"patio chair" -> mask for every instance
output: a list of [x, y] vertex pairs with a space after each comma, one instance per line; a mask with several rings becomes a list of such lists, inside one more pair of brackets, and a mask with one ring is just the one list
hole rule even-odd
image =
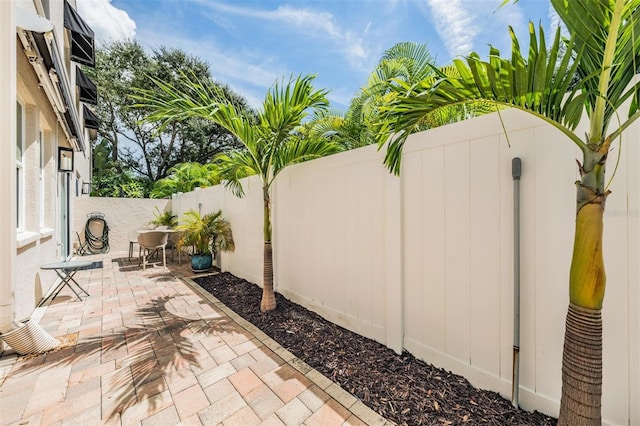
[[168, 235], [166, 232], [158, 231], [146, 231], [138, 234], [139, 252], [142, 252], [142, 257], [139, 256], [139, 265], [142, 259], [143, 270], [146, 269], [147, 257], [152, 255], [158, 252], [158, 250], [162, 250], [163, 258], [163, 267], [166, 267], [166, 250], [165, 250], [168, 240]]
[[133, 255], [134, 246], [138, 243], [138, 231], [136, 230], [131, 230], [128, 235], [129, 241], [129, 254], [128, 258], [130, 262]]

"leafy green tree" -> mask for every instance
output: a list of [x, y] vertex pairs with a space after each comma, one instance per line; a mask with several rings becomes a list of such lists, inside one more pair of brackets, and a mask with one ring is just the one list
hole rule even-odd
[[93, 145], [92, 168], [93, 168], [92, 187], [91, 196], [106, 196], [111, 193], [112, 187], [119, 185], [119, 182], [113, 182], [121, 176], [117, 170], [116, 163], [112, 158], [112, 149], [107, 140], [103, 140]]
[[263, 203], [264, 266], [263, 291], [260, 308], [263, 313], [276, 308], [273, 279], [271, 204], [271, 190], [273, 182], [280, 172], [290, 165], [326, 155], [336, 151], [336, 147], [322, 139], [303, 137], [297, 130], [309, 111], [327, 107], [326, 91], [313, 89], [312, 82], [315, 76], [300, 76], [284, 81], [279, 81], [267, 92], [261, 108], [256, 116], [238, 108], [226, 99], [221, 91], [193, 80], [184, 80], [180, 88], [162, 81], [155, 81], [160, 91], [141, 91], [138, 98], [143, 106], [153, 112], [148, 119], [161, 120], [166, 124], [192, 117], [202, 117], [219, 124], [237, 137], [244, 147], [221, 155], [217, 159], [225, 186], [239, 196], [244, 195], [240, 178], [250, 174], [257, 174], [262, 181]]
[[[399, 173], [402, 148], [407, 136], [417, 129], [423, 118], [451, 105], [480, 101], [489, 101], [528, 112], [559, 129], [583, 153], [578, 167], [581, 178], [577, 183], [575, 235], [569, 282], [570, 303], [567, 314], [562, 370], [562, 392], [559, 425], [599, 425], [601, 421], [602, 367], [602, 326], [601, 311], [604, 299], [606, 278], [603, 257], [603, 219], [606, 199], [610, 192], [607, 188], [605, 170], [611, 145], [640, 115], [640, 82], [635, 78], [640, 62], [640, 0], [586, 0], [571, 2], [564, 0], [550, 0], [571, 36], [566, 42], [567, 55], [561, 55], [562, 41], [559, 28], [550, 47], [546, 43], [542, 29], [537, 33], [531, 23], [528, 56], [524, 56], [512, 29], [512, 59], [502, 59], [498, 50], [491, 47], [488, 62], [473, 53], [465, 60], [455, 60], [459, 77], [452, 78], [441, 74], [437, 80], [428, 79], [411, 86], [397, 80], [387, 86], [399, 95], [386, 107], [378, 143], [385, 144], [394, 135], [388, 146], [385, 163], [394, 173]], [[583, 116], [588, 118], [588, 132], [582, 137], [574, 132]], [[631, 103], [627, 117], [618, 115], [625, 102]]]
[[149, 54], [136, 42], [130, 40], [111, 43], [96, 52], [96, 67], [85, 71], [99, 87], [99, 97], [96, 112], [100, 120], [98, 132], [99, 139], [109, 141], [112, 157], [119, 172], [127, 169], [141, 178], [145, 189], [157, 180], [166, 177], [170, 168], [177, 164], [187, 162], [209, 163], [218, 153], [241, 146], [236, 138], [219, 125], [196, 117], [187, 120], [170, 123], [161, 129], [154, 122], [143, 121], [148, 113], [143, 109], [134, 107], [135, 101], [129, 96], [136, 88], [153, 89], [153, 78], [178, 84], [183, 73], [192, 74], [208, 84], [218, 86], [239, 108], [249, 110], [246, 101], [227, 87], [212, 81], [207, 63], [180, 50], [162, 47]]
[[220, 175], [217, 167], [213, 162], [205, 165], [197, 163], [182, 163], [172, 167], [169, 171], [169, 175], [165, 178], [156, 181], [150, 194], [151, 198], [161, 198], [170, 196], [175, 193], [182, 192], [189, 192], [193, 190], [197, 187], [204, 187], [216, 185], [220, 183]]
[[112, 158], [112, 149], [107, 140], [103, 140], [93, 146], [93, 169], [92, 188], [91, 195], [103, 197], [117, 197], [140, 198], [144, 196], [145, 192], [144, 184], [138, 180], [130, 170], [126, 167], [121, 165], [120, 170], [117, 166], [117, 164]]
[[113, 189], [111, 195], [112, 197], [131, 198], [143, 198], [145, 194], [145, 187], [143, 183], [131, 177], [129, 181], [122, 184], [118, 187]]

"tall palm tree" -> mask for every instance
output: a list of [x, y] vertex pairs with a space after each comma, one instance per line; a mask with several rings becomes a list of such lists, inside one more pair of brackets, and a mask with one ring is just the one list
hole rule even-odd
[[393, 78], [399, 79], [408, 84], [413, 84], [435, 73], [432, 68], [435, 60], [431, 55], [426, 45], [412, 42], [400, 42], [385, 51], [375, 68], [370, 75], [366, 84], [351, 101], [348, 109], [345, 113], [334, 110], [324, 111], [314, 116], [308, 126], [311, 136], [329, 136], [345, 149], [352, 149], [376, 143], [372, 125], [376, 120], [379, 105], [383, 103], [385, 95], [390, 92], [385, 83]]
[[263, 203], [264, 266], [263, 273], [263, 292], [260, 308], [263, 313], [276, 308], [273, 281], [271, 202], [271, 189], [275, 179], [283, 169], [290, 165], [336, 152], [336, 147], [323, 139], [302, 137], [297, 130], [309, 112], [328, 107], [327, 90], [315, 90], [312, 85], [314, 74], [276, 82], [266, 95], [258, 115], [237, 108], [234, 104], [226, 100], [223, 93], [210, 85], [202, 84], [187, 77], [179, 89], [172, 85], [161, 81], [155, 81], [161, 92], [141, 91], [136, 97], [144, 107], [150, 108], [153, 112], [147, 119], [166, 123], [192, 117], [200, 117], [218, 124], [237, 137], [244, 147], [218, 156], [216, 160], [225, 186], [238, 196], [244, 195], [240, 179], [248, 175], [257, 174], [262, 181]]
[[[582, 152], [582, 160], [578, 165], [581, 178], [577, 184], [575, 236], [569, 283], [570, 303], [567, 314], [562, 370], [562, 392], [559, 425], [599, 425], [601, 421], [602, 365], [602, 324], [601, 315], [606, 283], [602, 248], [605, 201], [609, 193], [605, 179], [605, 169], [611, 144], [629, 125], [640, 117], [640, 81], [635, 77], [640, 63], [640, 0], [584, 0], [580, 1], [550, 0], [571, 36], [564, 47], [559, 28], [549, 50], [541, 28], [537, 36], [534, 26], [530, 23], [530, 44], [527, 58], [523, 56], [512, 28], [512, 59], [501, 59], [498, 50], [491, 48], [488, 61], [484, 61], [474, 52], [465, 60], [454, 61], [460, 77], [452, 78], [442, 75], [436, 81], [426, 80], [412, 87], [397, 81], [387, 85], [399, 94], [386, 108], [378, 143], [384, 144], [395, 134], [387, 148], [385, 164], [397, 174], [399, 169], [403, 145], [408, 135], [416, 129], [425, 116], [452, 105], [483, 100], [529, 112], [562, 131]], [[589, 121], [589, 129], [583, 140], [574, 130], [585, 113]], [[631, 103], [627, 117], [618, 116], [616, 112], [627, 100]], [[559, 54], [565, 46], [567, 54]]]
[[[426, 44], [411, 42], [400, 42], [387, 49], [370, 75], [366, 84], [351, 101], [349, 109], [344, 113], [332, 110], [323, 112], [314, 117], [308, 125], [311, 136], [329, 136], [345, 149], [352, 149], [376, 143], [376, 125], [381, 105], [390, 102], [397, 93], [388, 87], [388, 82], [401, 83], [408, 86], [430, 79], [434, 81], [443, 74], [453, 77], [458, 77], [456, 67], [448, 66], [435, 70], [435, 58], [431, 56]], [[455, 105], [424, 117], [420, 125], [421, 130], [436, 127], [495, 111], [494, 103], [477, 102], [464, 105]]]

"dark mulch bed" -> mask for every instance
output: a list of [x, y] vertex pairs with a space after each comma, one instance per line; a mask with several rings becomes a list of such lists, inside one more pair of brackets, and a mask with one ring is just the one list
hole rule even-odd
[[367, 405], [384, 417], [399, 424], [412, 425], [449, 425], [453, 424], [486, 425], [555, 425], [557, 420], [537, 412], [532, 413], [514, 409], [509, 402], [496, 393], [474, 388], [465, 378], [435, 367], [417, 359], [407, 352], [399, 355], [382, 345], [329, 322], [320, 316], [276, 294], [278, 309], [267, 314], [260, 314], [259, 305], [262, 290], [256, 285], [227, 273], [223, 273], [195, 280], [204, 288], [241, 316], [259, 328], [288, 350], [360, 399]]

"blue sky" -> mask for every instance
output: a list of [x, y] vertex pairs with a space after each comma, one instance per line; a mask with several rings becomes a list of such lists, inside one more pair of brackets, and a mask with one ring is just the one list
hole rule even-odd
[[484, 56], [490, 43], [508, 55], [510, 48], [507, 27], [513, 25], [524, 46], [528, 39], [527, 25], [530, 19], [536, 24], [541, 23], [547, 32], [557, 21], [547, 0], [525, 0], [497, 9], [502, 0], [238, 0], [234, 1], [196, 0], [77, 0], [78, 10], [95, 31], [99, 43], [122, 38], [134, 38], [147, 48], [163, 46], [179, 48], [208, 62], [214, 78], [227, 84], [246, 98], [254, 106], [259, 106], [267, 90], [278, 77], [311, 73], [317, 74], [315, 86], [330, 89], [329, 98], [333, 107], [345, 110], [354, 94], [362, 86], [385, 50], [402, 41], [425, 43], [440, 66], [449, 63], [451, 59], [475, 51]]

